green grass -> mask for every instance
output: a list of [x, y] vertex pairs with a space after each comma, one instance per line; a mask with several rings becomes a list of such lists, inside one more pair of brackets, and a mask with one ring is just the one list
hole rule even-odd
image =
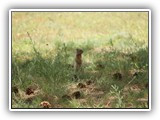
[[[40, 102], [45, 101], [49, 101], [53, 108], [122, 108], [130, 107], [135, 108], [148, 108], [148, 102], [140, 102], [136, 99], [143, 98], [148, 98], [148, 89], [146, 86], [148, 83], [148, 16], [147, 12], [12, 12], [12, 87], [16, 86], [21, 93], [16, 94], [12, 91], [12, 108], [40, 108]], [[76, 47], [84, 50], [83, 57], [83, 70], [79, 74], [79, 80], [73, 80], [74, 72], [73, 67]], [[39, 94], [34, 96], [34, 98], [28, 102], [23, 95], [28, 87], [34, 84], [38, 85]], [[80, 90], [82, 95], [80, 99], [63, 100], [62, 95], [71, 94], [75, 90]], [[79, 82], [84, 83], [89, 80], [93, 81], [93, 84], [84, 89], [72, 88], [70, 86], [76, 86]], [[114, 74], [120, 73], [122, 78], [115, 78]], [[106, 105], [107, 101], [111, 103], [106, 106]], [[134, 86], [139, 86], [134, 89], [133, 90]]]

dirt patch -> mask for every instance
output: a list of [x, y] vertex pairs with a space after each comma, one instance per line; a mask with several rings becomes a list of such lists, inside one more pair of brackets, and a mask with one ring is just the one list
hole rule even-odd
[[124, 92], [125, 93], [129, 91], [138, 93], [141, 92], [142, 88], [137, 84], [135, 84], [131, 85], [125, 86], [123, 90]]
[[85, 82], [76, 83], [74, 84], [70, 84], [67, 89], [68, 89], [68, 94], [62, 96], [63, 99], [71, 100], [75, 99], [74, 100], [76, 99], [77, 102], [80, 103], [84, 104], [88, 102], [90, 100], [92, 100], [93, 104], [94, 103], [100, 102], [99, 101], [104, 95], [105, 94], [103, 90], [95, 85], [93, 82], [94, 81], [89, 80]]

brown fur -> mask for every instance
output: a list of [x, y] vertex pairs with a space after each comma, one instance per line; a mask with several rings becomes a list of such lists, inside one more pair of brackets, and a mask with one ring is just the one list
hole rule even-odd
[[75, 70], [77, 71], [81, 68], [82, 64], [82, 56], [83, 50], [81, 49], [76, 49], [76, 53], [75, 62]]

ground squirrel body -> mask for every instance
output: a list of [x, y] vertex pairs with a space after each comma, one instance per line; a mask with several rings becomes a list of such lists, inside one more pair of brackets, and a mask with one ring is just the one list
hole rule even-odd
[[81, 68], [82, 64], [82, 56], [83, 50], [81, 49], [76, 49], [75, 63], [74, 67], [75, 71], [77, 71]]

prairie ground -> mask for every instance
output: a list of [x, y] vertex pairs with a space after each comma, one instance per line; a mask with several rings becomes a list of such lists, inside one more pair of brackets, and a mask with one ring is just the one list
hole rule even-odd
[[[12, 12], [12, 70], [11, 77], [12, 91], [11, 93], [12, 97], [12, 108], [89, 108], [148, 108], [149, 104], [148, 100], [149, 94], [148, 90], [149, 84], [149, 77], [148, 69], [149, 65], [148, 60], [148, 12]], [[84, 50], [82, 58], [83, 59], [82, 70], [77, 73], [75, 73], [73, 66], [74, 64], [75, 54], [77, 47]], [[49, 102], [47, 107], [40, 103], [44, 101]]]

